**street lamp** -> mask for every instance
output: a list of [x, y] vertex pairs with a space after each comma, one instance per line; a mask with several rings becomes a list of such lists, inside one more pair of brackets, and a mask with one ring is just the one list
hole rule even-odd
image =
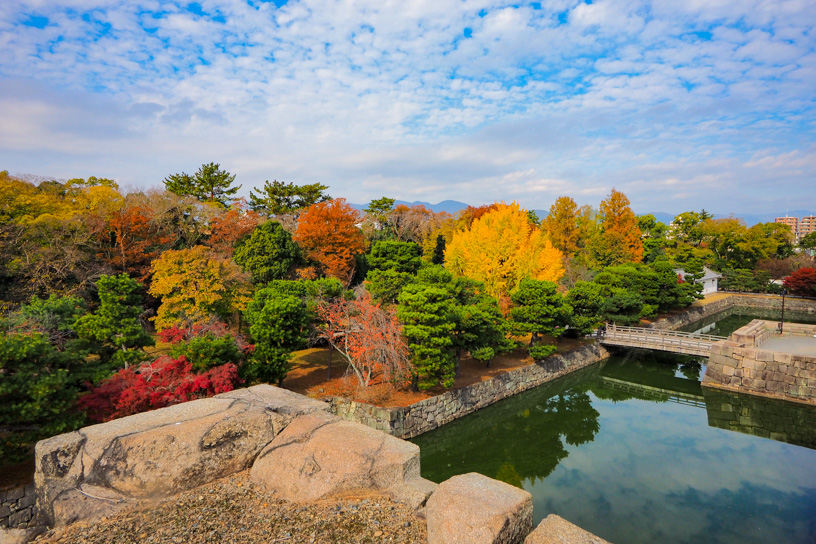
[[786, 288], [782, 288], [781, 295], [782, 293], [782, 303], [781, 320], [779, 324], [779, 330], [780, 336], [783, 332], [784, 315], [785, 307], [785, 297], [787, 293], [787, 289]]

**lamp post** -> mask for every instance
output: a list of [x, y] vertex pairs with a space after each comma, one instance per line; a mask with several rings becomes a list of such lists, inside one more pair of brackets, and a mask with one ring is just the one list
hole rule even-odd
[[783, 288], [781, 292], [782, 296], [782, 303], [781, 320], [779, 324], [779, 330], [780, 336], [783, 332], [784, 315], [785, 307], [785, 297], [787, 293], [787, 289]]

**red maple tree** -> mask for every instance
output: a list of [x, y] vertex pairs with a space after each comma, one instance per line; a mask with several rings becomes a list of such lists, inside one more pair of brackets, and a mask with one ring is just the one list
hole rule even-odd
[[804, 296], [816, 296], [816, 269], [809, 267], [804, 267], [794, 272], [783, 280], [783, 286], [789, 290], [792, 294]]
[[102, 422], [154, 409], [168, 406], [233, 390], [235, 386], [242, 383], [235, 364], [227, 364], [215, 367], [204, 373], [196, 374], [192, 372], [192, 366], [184, 356], [174, 359], [164, 355], [152, 363], [143, 365], [137, 369], [129, 368], [121, 370], [80, 398], [77, 404], [93, 421]]

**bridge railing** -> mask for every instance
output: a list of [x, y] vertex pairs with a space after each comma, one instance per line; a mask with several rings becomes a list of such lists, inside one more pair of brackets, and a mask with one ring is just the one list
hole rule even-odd
[[609, 345], [613, 345], [651, 349], [696, 355], [708, 355], [711, 345], [716, 342], [727, 339], [726, 337], [658, 329], [622, 326], [608, 324], [605, 332], [600, 336], [599, 341]]
[[647, 337], [664, 338], [678, 338], [700, 340], [713, 343], [728, 339], [727, 337], [714, 335], [700, 334], [681, 331], [640, 327], [623, 326], [612, 324], [606, 324], [606, 336], [617, 334], [635, 335]]

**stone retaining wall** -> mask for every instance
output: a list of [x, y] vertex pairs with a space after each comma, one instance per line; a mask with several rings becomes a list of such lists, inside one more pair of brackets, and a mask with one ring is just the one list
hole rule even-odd
[[[732, 294], [724, 298], [704, 304], [700, 303], [694, 304], [681, 313], [659, 319], [652, 324], [652, 328], [669, 329], [674, 330], [701, 320], [709, 316], [734, 308], [749, 308], [777, 313], [781, 313], [782, 305], [782, 297], [773, 295]], [[812, 299], [787, 296], [785, 300], [785, 311], [797, 314], [816, 316], [816, 300]]]
[[488, 380], [438, 395], [403, 408], [382, 408], [341, 398], [332, 398], [330, 411], [345, 419], [356, 421], [401, 438], [415, 437], [501, 400], [532, 388], [609, 357], [609, 352], [600, 344], [590, 344], [574, 351], [554, 355], [534, 364], [507, 372]]
[[0, 492], [0, 528], [12, 528], [25, 529], [36, 525], [35, 504], [36, 497], [34, 483], [6, 490]]
[[[734, 332], [727, 340], [716, 343], [712, 346], [707, 368], [702, 384], [709, 387], [717, 387], [740, 392], [781, 398], [812, 403], [816, 403], [816, 358], [762, 349], [762, 342], [769, 337], [776, 326], [776, 322], [755, 320]], [[795, 325], [791, 324], [785, 327], [789, 336], [798, 334], [812, 336], [816, 331], [816, 325]]]

